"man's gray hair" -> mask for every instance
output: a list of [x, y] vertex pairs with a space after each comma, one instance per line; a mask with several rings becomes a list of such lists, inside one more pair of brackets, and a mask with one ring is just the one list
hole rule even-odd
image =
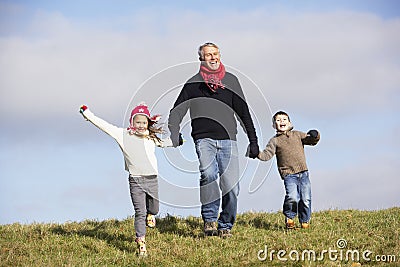
[[209, 46], [217, 48], [219, 52], [219, 47], [215, 44], [211, 42], [207, 42], [205, 43], [198, 48], [199, 61], [200, 60], [204, 60], [204, 55], [203, 48]]

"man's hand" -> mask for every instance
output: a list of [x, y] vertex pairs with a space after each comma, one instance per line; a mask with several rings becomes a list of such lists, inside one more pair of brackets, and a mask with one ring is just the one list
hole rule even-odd
[[175, 148], [182, 145], [183, 144], [185, 140], [183, 138], [182, 134], [180, 133], [179, 132], [178, 136], [174, 135], [171, 134], [170, 139], [171, 137], [172, 145]]
[[250, 142], [250, 143], [247, 150], [246, 156], [247, 156], [253, 159], [257, 158], [257, 157], [259, 153], [259, 147], [257, 142]]
[[183, 145], [183, 144], [185, 140], [184, 141], [183, 136], [180, 132], [179, 134], [179, 145], [178, 143], [179, 146]]

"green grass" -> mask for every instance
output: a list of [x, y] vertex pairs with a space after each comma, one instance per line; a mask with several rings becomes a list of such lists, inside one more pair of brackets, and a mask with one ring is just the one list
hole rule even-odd
[[[118, 220], [72, 222], [61, 224], [36, 224], [24, 225], [18, 224], [0, 225], [0, 266], [400, 266], [400, 207], [385, 210], [371, 211], [347, 210], [329, 210], [314, 213], [310, 229], [299, 229], [287, 231], [284, 227], [282, 213], [246, 213], [238, 215], [233, 231], [233, 237], [229, 239], [221, 239], [217, 237], [204, 237], [202, 231], [202, 221], [199, 217], [178, 218], [170, 216], [157, 219], [157, 228], [149, 229], [146, 237], [149, 256], [143, 259], [137, 256], [134, 239], [133, 218]], [[305, 251], [315, 251], [316, 260], [308, 260], [307, 253], [304, 261], [300, 255]], [[361, 260], [352, 261], [350, 253], [347, 261], [346, 254], [349, 250], [354, 253], [358, 250]], [[347, 240], [347, 246], [341, 250], [336, 244], [339, 239]], [[362, 257], [362, 252], [371, 250], [370, 261], [365, 261]], [[286, 258], [286, 261], [278, 260], [279, 249], [287, 253], [280, 258]], [[337, 260], [330, 260], [328, 252], [320, 256], [324, 250], [338, 250], [331, 253], [331, 258]], [[378, 255], [387, 262], [379, 262], [374, 259]], [[292, 260], [296, 255], [296, 250], [299, 255], [299, 260]]]

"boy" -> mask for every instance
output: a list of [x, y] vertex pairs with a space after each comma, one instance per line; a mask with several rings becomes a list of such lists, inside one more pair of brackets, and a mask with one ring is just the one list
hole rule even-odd
[[283, 206], [283, 213], [286, 217], [286, 228], [291, 229], [295, 228], [294, 218], [298, 215], [299, 221], [302, 228], [308, 228], [311, 216], [311, 186], [304, 150], [304, 145], [316, 145], [320, 138], [319, 132], [315, 130], [310, 130], [307, 134], [299, 131], [294, 131], [287, 113], [280, 111], [273, 116], [273, 126], [276, 130], [276, 135], [270, 139], [265, 149], [259, 153], [258, 158], [263, 161], [269, 160], [276, 154], [278, 170], [284, 183], [286, 193]]

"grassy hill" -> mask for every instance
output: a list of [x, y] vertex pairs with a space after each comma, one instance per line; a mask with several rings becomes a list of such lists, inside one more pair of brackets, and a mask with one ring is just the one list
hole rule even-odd
[[287, 231], [284, 227], [282, 213], [247, 213], [238, 215], [237, 221], [233, 231], [234, 236], [229, 239], [221, 239], [217, 237], [204, 237], [202, 233], [202, 220], [196, 217], [180, 218], [169, 216], [157, 219], [157, 229], [148, 229], [147, 240], [149, 256], [143, 259], [137, 257], [134, 239], [133, 218], [118, 220], [72, 222], [61, 224], [38, 224], [24, 225], [18, 224], [0, 225], [0, 266], [400, 266], [400, 207], [375, 211], [343, 210], [330, 210], [313, 213], [313, 218], [310, 229], [298, 229]]

